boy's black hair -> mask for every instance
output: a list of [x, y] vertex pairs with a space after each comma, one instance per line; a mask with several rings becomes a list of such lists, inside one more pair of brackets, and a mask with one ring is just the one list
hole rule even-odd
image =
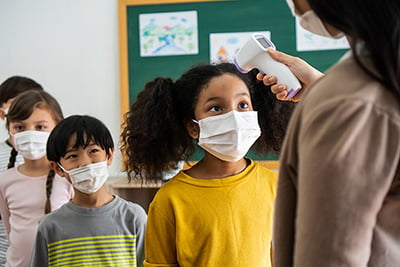
[[87, 147], [92, 141], [105, 150], [107, 155], [109, 156], [110, 150], [114, 148], [114, 143], [110, 132], [106, 126], [99, 120], [93, 117], [86, 115], [74, 115], [66, 118], [59, 123], [52, 131], [48, 139], [46, 149], [47, 153], [47, 157], [49, 161], [59, 162], [60, 160], [66, 153], [67, 146], [69, 141], [72, 136], [76, 135], [76, 141], [73, 148], [83, 147]]

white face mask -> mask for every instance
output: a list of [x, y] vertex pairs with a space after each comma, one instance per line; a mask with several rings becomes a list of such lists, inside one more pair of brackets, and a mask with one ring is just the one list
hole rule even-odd
[[23, 131], [13, 135], [10, 133], [14, 138], [15, 148], [18, 152], [20, 154], [25, 158], [31, 160], [35, 160], [40, 159], [46, 155], [46, 144], [50, 133], [42, 131]]
[[313, 33], [321, 36], [326, 37], [337, 39], [338, 39], [344, 36], [344, 34], [343, 33], [339, 33], [335, 35], [333, 35], [328, 31], [323, 23], [313, 10], [309, 10], [304, 13], [305, 14], [300, 15], [296, 10], [293, 0], [287, 0], [287, 3], [293, 15], [294, 16], [298, 18], [299, 20], [300, 25], [305, 29]]
[[199, 141], [198, 145], [211, 154], [224, 161], [235, 162], [243, 158], [250, 148], [262, 133], [258, 124], [257, 115], [257, 111], [248, 111], [244, 112], [232, 111], [221, 115], [211, 116], [203, 119], [198, 122], [200, 129]]
[[107, 160], [106, 161], [94, 163], [67, 171], [60, 164], [59, 166], [65, 173], [69, 174], [73, 186], [78, 190], [84, 193], [91, 194], [97, 192], [105, 183], [109, 176]]

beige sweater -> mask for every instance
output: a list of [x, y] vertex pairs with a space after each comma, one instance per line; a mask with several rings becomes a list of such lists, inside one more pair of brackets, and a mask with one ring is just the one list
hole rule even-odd
[[274, 253], [275, 267], [299, 266], [304, 267], [318, 267], [375, 266], [379, 267], [400, 266], [400, 180], [399, 176], [400, 144], [400, 107], [396, 97], [361, 70], [350, 55], [327, 72], [325, 76], [316, 83], [297, 107], [291, 120], [282, 153], [274, 225]]

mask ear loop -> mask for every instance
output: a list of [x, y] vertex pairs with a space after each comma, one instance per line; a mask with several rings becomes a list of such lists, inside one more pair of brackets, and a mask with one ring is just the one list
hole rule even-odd
[[64, 172], [68, 174], [70, 173], [62, 167], [60, 163], [57, 162], [58, 167]]

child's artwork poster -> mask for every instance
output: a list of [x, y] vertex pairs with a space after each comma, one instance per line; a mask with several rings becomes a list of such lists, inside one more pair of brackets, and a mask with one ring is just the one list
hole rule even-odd
[[297, 51], [303, 51], [324, 50], [341, 49], [345, 49], [349, 48], [348, 40], [344, 37], [337, 39], [329, 38], [314, 34], [304, 29], [300, 24], [298, 19], [296, 17], [296, 43]]
[[198, 30], [197, 11], [186, 11], [182, 12], [171, 12], [159, 13], [139, 14], [140, 54], [143, 57], [162, 56], [198, 54]]
[[[246, 42], [251, 36], [254, 32], [235, 32], [231, 33], [214, 33], [210, 34], [210, 63], [213, 64], [228, 62], [232, 63], [234, 59], [235, 54]], [[270, 31], [260, 32], [265, 35], [270, 39]]]

